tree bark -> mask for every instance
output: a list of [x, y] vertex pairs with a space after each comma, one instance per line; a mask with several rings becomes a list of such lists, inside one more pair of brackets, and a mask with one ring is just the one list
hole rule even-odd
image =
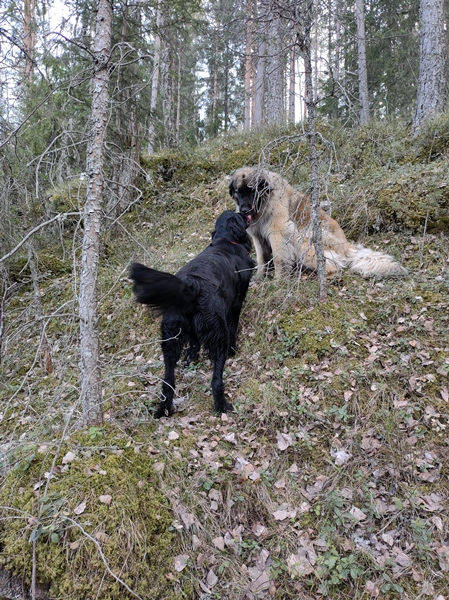
[[362, 126], [367, 124], [369, 120], [369, 107], [368, 84], [367, 74], [366, 51], [365, 22], [364, 0], [356, 0], [356, 9], [357, 37], [358, 59], [359, 100], [360, 106], [359, 121]]
[[444, 0], [420, 0], [420, 62], [416, 108], [413, 125], [413, 132], [415, 136], [426, 120], [433, 118], [444, 112], [448, 97], [448, 86], [445, 74], [447, 55], [445, 35], [445, 21]]
[[293, 44], [290, 50], [290, 60], [289, 89], [288, 119], [290, 123], [294, 124], [296, 119], [295, 112], [296, 105], [295, 98], [296, 100], [295, 77], [296, 71], [295, 67], [296, 63], [296, 58], [295, 47]]
[[310, 189], [313, 235], [313, 242], [317, 264], [318, 296], [319, 302], [324, 301], [327, 297], [326, 262], [323, 249], [320, 209], [320, 193], [318, 157], [316, 145], [316, 130], [315, 126], [316, 112], [316, 103], [313, 86], [312, 51], [311, 29], [313, 20], [314, 0], [303, 0], [297, 3], [295, 13], [297, 40], [298, 49], [304, 61], [305, 73], [305, 102], [307, 110], [307, 133], [309, 141], [309, 160], [311, 171], [311, 182]]
[[150, 107], [150, 121], [148, 133], [148, 154], [154, 153], [155, 133], [155, 116], [158, 97], [161, 50], [161, 38], [159, 32], [163, 22], [163, 18], [159, 1], [156, 16], [156, 33], [154, 43], [154, 54], [152, 80]]
[[252, 72], [252, 47], [253, 29], [252, 0], [247, 0], [245, 11], [246, 13], [246, 43], [245, 66], [245, 94], [244, 117], [244, 129], [251, 129], [251, 112], [252, 96], [251, 92]]
[[280, 18], [274, 15], [270, 20], [268, 27], [267, 44], [267, 57], [265, 82], [266, 104], [266, 113], [265, 118], [267, 123], [274, 123], [279, 124], [284, 122], [284, 77], [281, 26]]
[[112, 32], [112, 4], [110, 0], [97, 0], [96, 27], [93, 45], [94, 63], [94, 72], [92, 78], [92, 101], [86, 162], [87, 188], [84, 212], [84, 228], [80, 283], [79, 313], [80, 321], [81, 401], [86, 425], [98, 425], [103, 423], [101, 382], [99, 360], [98, 274], [100, 251], [100, 237], [104, 181], [104, 143], [106, 135], [109, 106], [109, 66]]
[[25, 60], [25, 77], [28, 82], [32, 84], [33, 76], [33, 71], [35, 52], [35, 0], [25, 0], [24, 7], [24, 38]]

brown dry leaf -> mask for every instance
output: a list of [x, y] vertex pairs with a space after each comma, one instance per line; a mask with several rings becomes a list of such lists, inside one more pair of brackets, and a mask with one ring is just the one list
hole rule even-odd
[[332, 449], [330, 451], [331, 456], [334, 458], [334, 461], [337, 466], [341, 466], [348, 462], [352, 457], [352, 454], [349, 453], [344, 450], [338, 450], [336, 451]]
[[282, 478], [280, 479], [274, 483], [274, 487], [277, 489], [283, 489], [286, 487], [286, 483], [285, 478]]
[[268, 590], [270, 586], [270, 579], [268, 574], [265, 570], [261, 571], [257, 568], [251, 566], [248, 570], [249, 577], [253, 580], [250, 588], [253, 593], [259, 593]]
[[168, 436], [168, 440], [173, 441], [179, 439], [179, 433], [176, 431], [173, 430], [169, 432]]
[[440, 392], [442, 398], [445, 402], [449, 402], [449, 392], [447, 387], [445, 386], [444, 385]]
[[153, 467], [156, 472], [160, 472], [161, 473], [164, 471], [165, 467], [165, 463], [163, 462], [155, 462], [154, 464], [153, 462]]
[[253, 524], [252, 528], [252, 532], [257, 536], [255, 537], [260, 537], [265, 538], [268, 534], [268, 530], [265, 526], [258, 522]]
[[281, 521], [286, 520], [284, 519], [290, 518], [291, 514], [291, 511], [283, 510], [277, 510], [279, 511], [274, 511], [272, 514], [276, 520]]
[[431, 512], [440, 512], [443, 508], [441, 504], [442, 497], [434, 493], [432, 494], [420, 497], [419, 500], [421, 500], [424, 510]]
[[99, 540], [98, 541], [106, 543], [109, 539], [110, 536], [108, 535], [103, 531], [97, 531], [94, 535], [95, 539]]
[[277, 442], [277, 446], [280, 451], [284, 451], [293, 444], [293, 439], [291, 435], [287, 434], [278, 431], [276, 432]]
[[213, 539], [212, 542], [215, 547], [222, 551], [224, 550], [225, 546], [224, 538], [220, 536]]
[[353, 505], [349, 512], [358, 522], [365, 520], [367, 518], [364, 512], [357, 507]]
[[110, 495], [102, 495], [100, 496], [99, 497], [99, 501], [102, 503], [110, 505], [108, 504], [110, 504], [112, 500], [112, 496]]
[[189, 555], [183, 554], [175, 557], [174, 558], [174, 567], [177, 572], [181, 572], [187, 565], [189, 560]]
[[402, 567], [408, 567], [410, 566], [412, 562], [409, 556], [408, 556], [404, 553], [400, 551], [394, 557], [395, 562], [401, 566]]
[[217, 583], [218, 581], [218, 577], [217, 577], [212, 569], [210, 569], [207, 576], [206, 581], [207, 584], [209, 588], [213, 588]]
[[187, 529], [191, 527], [194, 523], [195, 522], [195, 518], [193, 514], [186, 510], [182, 510], [184, 511], [179, 512], [179, 516]]
[[65, 464], [67, 464], [73, 461], [76, 457], [76, 455], [72, 452], [68, 451], [62, 459], [62, 463]]
[[434, 548], [438, 556], [439, 564], [441, 570], [445, 572], [449, 571], [449, 544], [444, 543], [442, 544], [436, 544]]
[[372, 597], [377, 598], [379, 595], [380, 591], [377, 585], [373, 582], [369, 580], [368, 580], [365, 585], [365, 589], [368, 594]]
[[72, 511], [77, 515], [81, 515], [85, 511], [87, 503], [86, 500], [84, 500]]
[[287, 566], [289, 574], [292, 578], [299, 577], [303, 577], [310, 574], [314, 572], [314, 568], [308, 559], [306, 550], [304, 548], [300, 548], [297, 554], [291, 554], [287, 559]]

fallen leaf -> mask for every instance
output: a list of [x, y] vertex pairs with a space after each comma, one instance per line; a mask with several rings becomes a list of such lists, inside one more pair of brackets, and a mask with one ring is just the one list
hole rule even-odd
[[449, 392], [447, 387], [445, 386], [444, 385], [440, 392], [442, 398], [445, 402], [449, 402]]
[[222, 551], [224, 550], [225, 546], [224, 538], [220, 536], [213, 539], [212, 542], [215, 547]]
[[358, 522], [365, 520], [367, 518], [365, 514], [365, 513], [358, 508], [354, 506], [353, 505], [349, 512]]
[[352, 458], [352, 454], [349, 453], [344, 450], [339, 450], [335, 451], [331, 449], [330, 453], [333, 458], [334, 458], [335, 465], [340, 466], [346, 463]]
[[293, 444], [293, 437], [288, 434], [282, 433], [278, 431], [276, 432], [277, 440], [277, 446], [280, 451], [284, 451]]
[[177, 440], [180, 437], [178, 432], [177, 432], [173, 430], [171, 431], [170, 431], [168, 435], [168, 439], [171, 441]]
[[310, 574], [314, 572], [314, 568], [311, 564], [307, 557], [305, 548], [300, 548], [298, 554], [291, 554], [287, 559], [287, 567], [289, 573], [292, 578], [298, 577], [302, 577]]
[[280, 511], [274, 511], [272, 514], [276, 520], [281, 521], [282, 521], [290, 517], [290, 511], [282, 510], [278, 510]]
[[155, 462], [153, 465], [154, 470], [161, 473], [164, 471], [165, 467], [165, 463], [163, 462]]
[[286, 483], [285, 478], [282, 478], [280, 479], [274, 483], [274, 487], [278, 489], [282, 489], [286, 487]]
[[110, 495], [101, 495], [100, 497], [99, 495], [99, 500], [101, 503], [110, 504], [112, 500], [112, 496]]
[[86, 500], [83, 500], [73, 511], [75, 515], [80, 515], [85, 511], [87, 503]]
[[76, 457], [76, 455], [72, 452], [67, 452], [63, 458], [62, 459], [62, 463], [65, 464], [72, 462]]
[[187, 565], [189, 560], [189, 555], [183, 554], [174, 557], [174, 567], [177, 572], [181, 572]]
[[217, 577], [212, 569], [210, 569], [207, 576], [206, 581], [206, 582], [209, 587], [209, 588], [213, 588], [217, 583], [218, 581], [218, 577]]

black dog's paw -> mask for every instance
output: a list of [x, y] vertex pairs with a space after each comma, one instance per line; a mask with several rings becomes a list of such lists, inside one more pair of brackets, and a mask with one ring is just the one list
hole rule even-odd
[[158, 408], [155, 412], [154, 417], [155, 419], [159, 419], [162, 417], [170, 417], [174, 412], [173, 408], [168, 408], [165, 404], [161, 403]]
[[225, 402], [219, 406], [216, 406], [214, 407], [216, 412], [221, 413], [232, 412], [236, 412], [232, 404], [230, 403]]

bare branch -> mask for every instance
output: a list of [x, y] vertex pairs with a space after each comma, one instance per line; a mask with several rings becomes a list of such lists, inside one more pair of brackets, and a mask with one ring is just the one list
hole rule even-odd
[[71, 216], [78, 216], [82, 213], [78, 212], [71, 212], [67, 213], [60, 213], [51, 219], [40, 224], [30, 231], [21, 241], [16, 247], [4, 256], [0, 258], [0, 264], [12, 256], [25, 244], [28, 239], [38, 231], [44, 227], [56, 221], [63, 221], [66, 217]]

